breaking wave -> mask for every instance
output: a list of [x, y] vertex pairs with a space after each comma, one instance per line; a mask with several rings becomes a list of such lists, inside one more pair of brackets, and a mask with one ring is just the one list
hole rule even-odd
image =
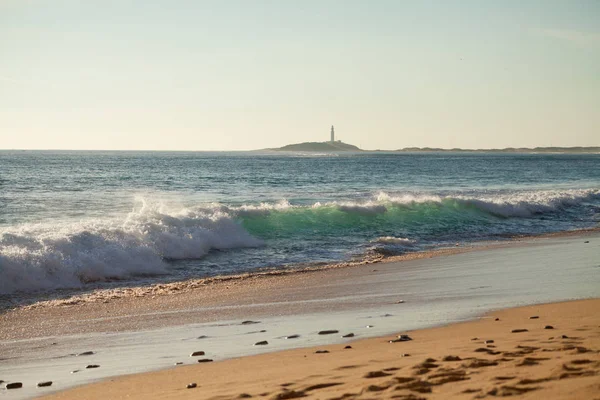
[[[0, 229], [0, 294], [47, 289], [83, 287], [86, 283], [128, 279], [146, 276], [170, 274], [172, 266], [169, 260], [203, 259], [213, 250], [230, 251], [237, 249], [268, 247], [259, 262], [269, 258], [268, 251], [278, 251], [280, 255], [302, 250], [307, 262], [318, 248], [355, 248], [360, 244], [412, 251], [424, 242], [433, 245], [452, 240], [475, 240], [480, 238], [527, 233], [541, 233], [555, 229], [572, 229], [574, 221], [582, 221], [589, 226], [600, 222], [600, 190], [582, 190], [555, 191], [487, 192], [471, 196], [461, 195], [401, 194], [378, 193], [367, 199], [338, 201], [309, 204], [293, 204], [288, 201], [233, 206], [215, 203], [175, 208], [143, 201], [138, 208], [120, 219], [88, 219], [77, 223], [65, 222], [58, 224], [27, 224]], [[541, 224], [546, 219], [566, 224]]]

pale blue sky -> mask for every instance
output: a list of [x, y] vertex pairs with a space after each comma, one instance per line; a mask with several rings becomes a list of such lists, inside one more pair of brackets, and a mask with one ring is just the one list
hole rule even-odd
[[49, 149], [238, 150], [280, 146], [295, 142], [328, 140], [330, 124], [335, 124], [338, 138], [366, 149], [393, 149], [412, 146], [482, 148], [520, 146], [555, 146], [600, 145], [600, 1], [482, 1], [382, 1], [286, 0], [150, 1], [0, 0], [0, 148]]

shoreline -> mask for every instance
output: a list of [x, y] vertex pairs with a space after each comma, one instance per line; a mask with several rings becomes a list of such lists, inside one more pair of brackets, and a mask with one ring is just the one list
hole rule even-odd
[[516, 246], [526, 242], [551, 238], [574, 237], [586, 237], [600, 232], [600, 227], [554, 232], [535, 235], [512, 236], [503, 241], [486, 240], [478, 242], [465, 242], [463, 246], [456, 243], [456, 247], [441, 247], [428, 250], [409, 252], [399, 255], [388, 256], [382, 255], [368, 256], [358, 261], [345, 261], [320, 265], [306, 264], [284, 268], [278, 267], [237, 274], [211, 276], [164, 283], [154, 283], [143, 285], [128, 284], [114, 288], [96, 288], [66, 289], [33, 293], [17, 293], [13, 295], [0, 296], [0, 313], [20, 309], [28, 309], [42, 307], [70, 306], [85, 303], [107, 302], [129, 297], [161, 296], [177, 294], [200, 289], [209, 285], [226, 285], [231, 282], [261, 279], [266, 279], [345, 268], [355, 268], [373, 264], [394, 263], [448, 256], [472, 252]]
[[[388, 397], [395, 395], [403, 399], [460, 399], [518, 395], [522, 398], [591, 398], [600, 388], [600, 316], [595, 312], [600, 306], [600, 298], [528, 306], [494, 311], [472, 320], [429, 329], [401, 332], [413, 340], [397, 343], [390, 343], [396, 336], [387, 336], [357, 340], [348, 343], [296, 349], [227, 360], [215, 363], [176, 367], [162, 371], [123, 376], [40, 397], [49, 400], [120, 398], [138, 399], [167, 398], [240, 398], [261, 397], [279, 399], [300, 397], [333, 398], [371, 398], [378, 393]], [[185, 389], [192, 381], [198, 386], [193, 389]]]
[[[84, 302], [79, 304], [19, 309], [0, 314], [0, 353], [4, 359], [0, 366], [0, 379], [26, 382], [27, 388], [11, 395], [11, 399], [26, 399], [44, 393], [30, 386], [32, 382], [50, 379], [56, 382], [50, 390], [62, 390], [99, 380], [109, 380], [121, 375], [167, 369], [176, 362], [195, 363], [189, 352], [201, 350], [216, 361], [314, 346], [335, 346], [353, 340], [335, 335], [318, 335], [319, 330], [336, 329], [342, 334], [355, 333], [354, 339], [385, 336], [393, 333], [445, 325], [474, 318], [495, 309], [584, 298], [598, 297], [600, 284], [598, 269], [600, 233], [594, 232], [588, 234], [524, 240], [512, 243], [503, 242], [501, 247], [417, 260], [373, 264], [362, 268], [337, 268], [310, 273], [248, 279], [219, 285], [204, 285], [200, 289], [171, 295], [116, 298], [107, 302]], [[86, 371], [83, 363], [99, 364], [101, 368]], [[93, 351], [94, 355], [82, 359], [76, 354]], [[252, 346], [261, 341], [268, 341], [267, 346]], [[292, 340], [284, 339], [290, 335], [299, 335]], [[255, 321], [247, 326], [243, 321]]]

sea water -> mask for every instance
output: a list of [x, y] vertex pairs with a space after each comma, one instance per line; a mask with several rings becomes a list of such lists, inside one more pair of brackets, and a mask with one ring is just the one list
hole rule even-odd
[[513, 237], [597, 227], [600, 222], [600, 154], [414, 153], [352, 153], [326, 154], [238, 152], [234, 153], [182, 152], [116, 152], [0, 151], [0, 295], [58, 289], [123, 284], [139, 284], [254, 271], [264, 268], [289, 268], [298, 265], [356, 260], [375, 255], [394, 255], [486, 240], [502, 240]]

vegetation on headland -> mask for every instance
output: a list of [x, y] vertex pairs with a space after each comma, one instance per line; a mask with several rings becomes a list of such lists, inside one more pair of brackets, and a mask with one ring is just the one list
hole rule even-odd
[[307, 142], [287, 145], [279, 148], [269, 149], [276, 151], [295, 151], [318, 152], [329, 152], [352, 151], [364, 151], [356, 146], [344, 143], [340, 141], [335, 142]]

